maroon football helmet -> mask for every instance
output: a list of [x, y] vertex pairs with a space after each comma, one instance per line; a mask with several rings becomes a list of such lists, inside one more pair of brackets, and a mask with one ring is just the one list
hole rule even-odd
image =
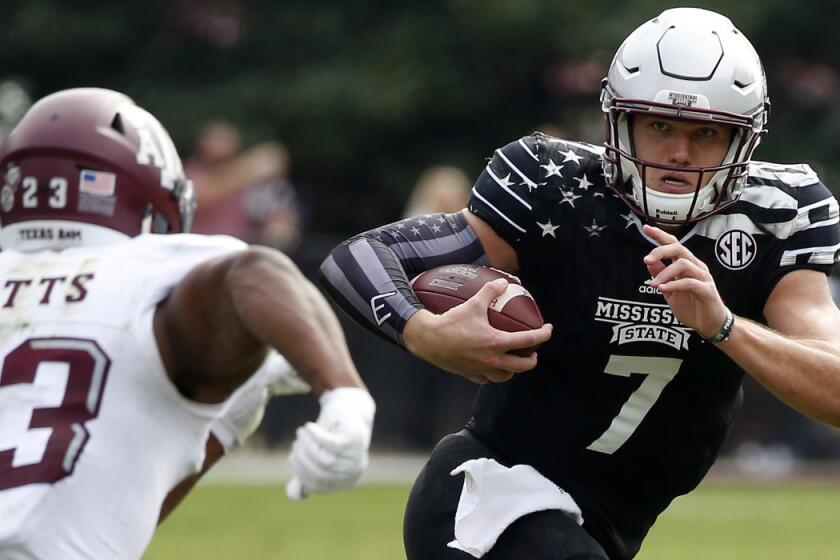
[[4, 183], [0, 191], [0, 246], [4, 249], [32, 250], [111, 243], [144, 233], [169, 233], [188, 232], [195, 207], [193, 187], [184, 174], [182, 165], [171, 138], [156, 118], [138, 106], [126, 95], [106, 89], [80, 88], [61, 91], [48, 96], [35, 103], [0, 146], [0, 171]]

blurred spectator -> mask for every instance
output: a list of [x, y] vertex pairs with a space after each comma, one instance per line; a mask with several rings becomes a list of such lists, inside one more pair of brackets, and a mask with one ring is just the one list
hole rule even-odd
[[279, 177], [261, 184], [255, 185], [249, 189], [244, 201], [245, 205], [245, 211], [248, 216], [252, 227], [248, 240], [252, 243], [270, 246], [288, 253], [293, 252], [300, 242], [302, 232], [303, 222], [299, 200], [295, 187], [285, 177]]
[[0, 82], [0, 141], [2, 141], [30, 106], [32, 102], [30, 97], [22, 85], [14, 80], [5, 80]]
[[470, 195], [472, 183], [465, 173], [456, 167], [443, 165], [428, 168], [421, 174], [409, 198], [403, 217], [410, 217], [439, 212], [450, 213], [459, 211], [465, 207]]
[[284, 146], [275, 142], [262, 143], [242, 152], [240, 133], [233, 124], [223, 121], [213, 121], [202, 127], [197, 140], [194, 153], [185, 163], [186, 174], [194, 182], [199, 203], [192, 230], [198, 233], [222, 233], [232, 235], [248, 242], [265, 244], [284, 250], [294, 249], [300, 239], [301, 220], [295, 188], [288, 180], [289, 156]]

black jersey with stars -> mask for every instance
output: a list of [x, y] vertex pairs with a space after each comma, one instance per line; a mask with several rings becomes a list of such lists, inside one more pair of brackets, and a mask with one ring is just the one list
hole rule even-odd
[[[585, 527], [606, 546], [611, 558], [632, 558], [659, 513], [676, 497], [695, 488], [714, 461], [740, 407], [742, 372], [727, 356], [676, 320], [659, 292], [651, 286], [643, 258], [656, 244], [642, 233], [640, 221], [606, 184], [602, 171], [601, 147], [558, 139], [537, 133], [497, 150], [474, 187], [469, 207], [517, 251], [520, 277], [554, 328], [552, 339], [540, 348], [538, 367], [505, 383], [482, 385], [469, 425], [479, 438], [512, 462], [531, 464], [571, 494], [584, 511]], [[709, 267], [723, 300], [735, 314], [763, 322], [762, 308], [778, 279], [795, 268], [812, 268], [828, 273], [840, 244], [837, 202], [808, 166], [754, 163], [742, 199], [723, 213], [708, 217], [685, 231], [680, 241]]]

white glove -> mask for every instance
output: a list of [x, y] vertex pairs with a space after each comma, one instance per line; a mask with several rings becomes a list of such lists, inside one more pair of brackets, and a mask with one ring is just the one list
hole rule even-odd
[[316, 422], [309, 422], [297, 429], [290, 460], [294, 476], [286, 486], [287, 497], [298, 501], [311, 492], [330, 492], [355, 486], [368, 464], [368, 451], [372, 432], [375, 404], [369, 393], [365, 389], [346, 387], [341, 387], [324, 392], [320, 398], [321, 410]]

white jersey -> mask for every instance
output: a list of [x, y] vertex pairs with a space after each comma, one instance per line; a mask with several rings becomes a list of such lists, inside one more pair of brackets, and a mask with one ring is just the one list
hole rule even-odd
[[223, 415], [226, 404], [202, 405], [182, 397], [166, 375], [153, 334], [152, 319], [156, 306], [191, 269], [204, 260], [246, 248], [235, 238], [190, 235], [145, 235], [111, 246], [25, 253], [6, 251], [0, 253], [0, 403], [0, 559], [138, 559], [153, 535], [162, 501], [178, 482], [201, 468], [209, 427]]

